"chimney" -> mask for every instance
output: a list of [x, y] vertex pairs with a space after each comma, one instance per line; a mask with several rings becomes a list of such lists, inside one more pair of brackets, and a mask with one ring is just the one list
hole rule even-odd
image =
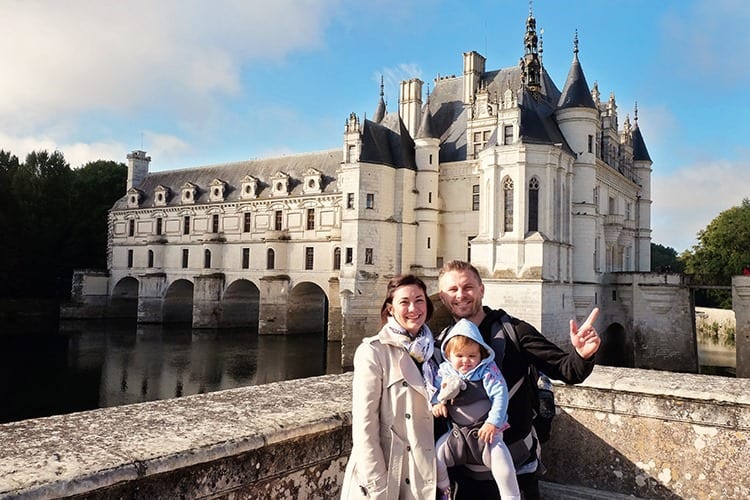
[[128, 165], [128, 171], [126, 191], [141, 184], [147, 175], [148, 174], [151, 157], [147, 156], [145, 151], [135, 150], [133, 152], [127, 155]]
[[402, 81], [400, 87], [400, 93], [399, 112], [402, 120], [406, 126], [413, 139], [416, 136], [421, 119], [422, 99], [422, 88], [423, 82], [417, 78], [406, 81]]

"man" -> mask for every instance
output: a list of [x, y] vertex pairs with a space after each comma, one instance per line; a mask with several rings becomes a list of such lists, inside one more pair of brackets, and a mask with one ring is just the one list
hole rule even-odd
[[[531, 325], [515, 318], [511, 319], [522, 353], [517, 349], [514, 342], [494, 338], [502, 328], [497, 325], [506, 313], [501, 309], [493, 310], [483, 305], [484, 285], [476, 268], [467, 262], [455, 260], [445, 264], [439, 273], [439, 291], [441, 300], [455, 321], [465, 318], [477, 325], [485, 341], [496, 350], [504, 348], [500, 369], [510, 389], [519, 381], [523, 380], [518, 390], [509, 401], [508, 412], [509, 429], [504, 432], [504, 440], [513, 455], [520, 488], [525, 500], [539, 499], [538, 479], [534, 475], [540, 465], [538, 458], [538, 443], [532, 431], [533, 411], [536, 395], [526, 376], [530, 362], [540, 371], [552, 378], [571, 384], [582, 382], [593, 370], [595, 354], [602, 342], [593, 325], [599, 310], [595, 308], [579, 328], [574, 320], [570, 320], [570, 338], [573, 351], [567, 353], [547, 339]], [[494, 483], [479, 466], [456, 467], [451, 473], [457, 484], [455, 500], [478, 498], [487, 499], [500, 498]]]

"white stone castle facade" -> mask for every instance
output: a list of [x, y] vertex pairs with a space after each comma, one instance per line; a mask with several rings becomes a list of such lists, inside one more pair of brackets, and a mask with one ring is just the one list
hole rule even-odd
[[[487, 303], [528, 320], [558, 342], [566, 343], [568, 319], [585, 317], [594, 305], [603, 308], [601, 331], [611, 331], [613, 345], [636, 343], [642, 332], [666, 330], [691, 319], [655, 317], [649, 303], [684, 303], [682, 288], [663, 289], [654, 300], [639, 283], [650, 280], [651, 161], [635, 116], [621, 121], [613, 93], [603, 102], [596, 84], [590, 88], [578, 59], [577, 38], [569, 73], [561, 91], [544, 68], [538, 48], [535, 18], [528, 16], [521, 64], [488, 71], [485, 57], [475, 52], [464, 53], [462, 75], [437, 78], [429, 97], [418, 78], [401, 82], [398, 110], [388, 111], [382, 96], [371, 121], [352, 113], [346, 121], [342, 149], [164, 172], [149, 172], [150, 158], [141, 150], [128, 155], [128, 191], [110, 212], [109, 273], [100, 277], [99, 294], [106, 297], [111, 311], [128, 306], [141, 322], [191, 321], [195, 327], [258, 325], [260, 333], [282, 333], [327, 328], [329, 340], [342, 340], [344, 366], [349, 366], [354, 348], [363, 336], [374, 334], [379, 324], [379, 311], [388, 279], [401, 272], [422, 275], [433, 293], [437, 291], [436, 274], [444, 261], [468, 258], [485, 276]], [[639, 364], [637, 351], [616, 362]], [[648, 321], [637, 318], [645, 306]]]

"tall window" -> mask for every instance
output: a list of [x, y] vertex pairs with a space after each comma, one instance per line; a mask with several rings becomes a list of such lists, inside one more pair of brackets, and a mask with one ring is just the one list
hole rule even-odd
[[274, 269], [275, 265], [275, 253], [273, 249], [268, 249], [267, 252], [267, 266], [266, 266], [268, 270]]
[[539, 205], [539, 183], [537, 178], [532, 178], [529, 183], [528, 198], [529, 213], [528, 216], [528, 232], [538, 231]]
[[190, 216], [185, 216], [183, 219], [183, 234], [186, 235], [190, 234]]
[[474, 158], [477, 158], [479, 153], [484, 147], [488, 141], [490, 136], [491, 131], [489, 130], [474, 132], [473, 136]]
[[148, 250], [148, 255], [147, 253], [148, 259], [148, 267], [150, 268], [154, 267], [154, 253], [152, 250]]
[[504, 137], [503, 142], [504, 145], [508, 145], [512, 144], [513, 140], [513, 126], [511, 125], [506, 125], [503, 129], [504, 133]]
[[209, 249], [205, 249], [204, 252], [204, 268], [208, 269], [209, 268], [211, 267], [211, 252]]
[[356, 146], [354, 145], [349, 145], [347, 149], [347, 161], [348, 163], [352, 163], [356, 162], [357, 158], [356, 157]]
[[217, 214], [213, 214], [212, 217], [212, 233], [218, 233], [219, 231], [219, 215]]
[[132, 268], [133, 266], [134, 258], [134, 254], [132, 249], [129, 249], [127, 252], [127, 266], [128, 268]]
[[155, 234], [158, 235], [162, 235], [163, 231], [163, 220], [161, 217], [157, 217], [159, 218], [156, 218], [155, 230]]
[[274, 226], [276, 231], [281, 231], [282, 229], [282, 212], [281, 210], [277, 210], [276, 212], [275, 210], [275, 224]]
[[594, 136], [592, 135], [588, 135], [588, 151], [589, 153], [593, 153]]
[[336, 247], [334, 250], [333, 267], [334, 270], [340, 270], [341, 266], [341, 251], [340, 247]]
[[367, 193], [366, 196], [366, 208], [369, 209], [374, 209], [374, 203], [375, 195], [372, 193]]
[[616, 214], [616, 201], [614, 197], [609, 197], [609, 214], [612, 215]]
[[251, 230], [251, 213], [246, 211], [243, 215], [243, 232], [247, 233], [252, 231]]
[[347, 197], [346, 208], [349, 209], [353, 209], [354, 207], [354, 193], [347, 193]]
[[472, 188], [472, 211], [478, 211], [479, 209], [480, 202], [479, 185], [473, 185]]
[[346, 249], [345, 262], [347, 264], [352, 264], [353, 262], [353, 248], [351, 247], [347, 247]]
[[242, 248], [242, 252], [241, 265], [242, 269], [249, 269], [250, 261], [250, 249], [248, 248]]
[[135, 221], [134, 219], [130, 219], [128, 222], [128, 235], [130, 236], [134, 236], [135, 228]]
[[315, 209], [309, 208], [311, 209], [307, 209], [307, 230], [311, 230], [315, 229]]
[[312, 247], [305, 247], [305, 269], [307, 270], [311, 270], [313, 269], [314, 259], [314, 248]]
[[374, 263], [373, 260], [373, 249], [371, 248], [366, 248], [365, 251], [365, 264], [371, 265]]
[[182, 249], [182, 258], [181, 267], [184, 268], [188, 268], [189, 264], [189, 250], [187, 249]]
[[513, 230], [513, 181], [508, 177], [506, 177], [503, 183], [504, 203], [504, 231], [509, 232]]

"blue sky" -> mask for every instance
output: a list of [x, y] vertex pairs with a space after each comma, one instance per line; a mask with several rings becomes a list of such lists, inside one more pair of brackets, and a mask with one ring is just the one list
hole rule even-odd
[[[417, 77], [430, 84], [436, 76], [462, 73], [462, 53], [473, 49], [487, 57], [487, 70], [516, 65], [523, 52], [523, 36], [530, 3], [525, 0], [261, 0], [55, 1], [0, 0], [0, 62], [0, 147], [23, 159], [31, 150], [61, 150], [73, 168], [98, 159], [123, 161], [130, 150], [145, 149], [152, 158], [151, 169], [157, 171], [341, 147], [344, 122], [351, 111], [371, 117], [376, 107], [382, 74], [389, 111], [397, 109], [399, 80]], [[581, 64], [590, 85], [597, 81], [604, 100], [614, 91], [621, 123], [638, 102], [639, 125], [653, 161], [652, 241], [683, 251], [697, 242], [696, 233], [721, 212], [750, 197], [750, 87], [750, 3], [743, 0], [535, 0], [532, 8], [543, 37], [543, 64], [561, 89], [572, 59], [573, 37], [578, 29]]]

